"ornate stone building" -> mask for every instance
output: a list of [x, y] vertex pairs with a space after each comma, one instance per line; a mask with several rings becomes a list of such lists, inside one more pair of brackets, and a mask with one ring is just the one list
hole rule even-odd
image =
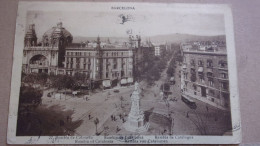
[[50, 30], [46, 31], [42, 37], [42, 41], [38, 43], [34, 25], [30, 25], [25, 36], [24, 42], [23, 73], [46, 73], [74, 75], [76, 73], [83, 73], [89, 76], [90, 82], [103, 82], [103, 86], [110, 87], [113, 82], [123, 85], [134, 82], [134, 71], [142, 71], [142, 66], [145, 64], [143, 60], [145, 54], [151, 50], [153, 54], [154, 51], [149, 48], [141, 46], [141, 36], [132, 37], [134, 36], [129, 36], [129, 41], [121, 44], [117, 43], [111, 45], [110, 40], [106, 43], [101, 42], [99, 36], [95, 42], [79, 43], [72, 43], [73, 37], [69, 31], [62, 27], [62, 23], [58, 23], [57, 26], [51, 28]]
[[202, 47], [196, 45], [196, 46], [189, 44], [182, 44], [181, 47], [183, 55], [183, 61], [181, 77], [181, 87], [184, 96], [187, 96], [195, 98], [221, 108], [228, 109], [230, 104], [229, 101], [229, 88], [228, 69], [226, 48], [225, 45], [219, 45], [212, 47], [212, 46], [201, 49]]
[[58, 23], [57, 26], [52, 28], [45, 33], [44, 34], [41, 43], [37, 43], [37, 37], [35, 32], [35, 28], [34, 24], [30, 25], [25, 36], [24, 42], [23, 61], [23, 72], [28, 73], [42, 73], [40, 72], [58, 74], [64, 72], [63, 70], [65, 57], [64, 58], [65, 50], [66, 46], [72, 43], [73, 38], [71, 34], [64, 28], [62, 27], [62, 23]]
[[116, 80], [118, 82], [122, 84], [133, 83], [133, 67], [134, 49], [126, 45], [120, 45], [116, 46], [109, 44], [102, 45], [98, 36], [96, 43], [80, 44], [66, 47], [65, 63], [66, 62], [65, 66], [66, 74], [73, 75], [77, 72], [84, 73], [89, 75], [90, 79], [94, 81], [103, 81], [103, 86], [111, 86], [112, 82]]

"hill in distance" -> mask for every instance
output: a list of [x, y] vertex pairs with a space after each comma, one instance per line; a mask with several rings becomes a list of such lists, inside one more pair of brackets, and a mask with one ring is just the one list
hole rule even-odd
[[[141, 35], [142, 41], [143, 42], [149, 40], [154, 43], [166, 43], [164, 42], [171, 43], [182, 43], [192, 41], [224, 41], [226, 40], [226, 36], [225, 35], [209, 36], [202, 36], [186, 34], [181, 34], [175, 33], [177, 34], [160, 35], [148, 37], [142, 37]], [[73, 42], [77, 43], [89, 41], [92, 42], [97, 40], [97, 37], [88, 37], [76, 36], [73, 38]], [[113, 43], [116, 42], [126, 42], [128, 41], [128, 37], [110, 37], [109, 36], [109, 41]], [[108, 38], [108, 37], [100, 37], [101, 41], [103, 42], [107, 42]]]

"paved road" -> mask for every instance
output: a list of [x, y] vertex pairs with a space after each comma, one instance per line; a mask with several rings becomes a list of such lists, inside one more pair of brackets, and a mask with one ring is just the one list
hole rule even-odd
[[[144, 111], [149, 110], [153, 108], [153, 112], [159, 113], [163, 115], [168, 116], [169, 112], [171, 113], [171, 117], [174, 119], [174, 123], [173, 134], [185, 134], [189, 135], [196, 134], [201, 134], [197, 126], [203, 124], [209, 128], [211, 128], [211, 134], [223, 134], [223, 126], [221, 126], [225, 124], [225, 116], [223, 116], [225, 113], [214, 108], [202, 102], [195, 100], [198, 109], [194, 110], [190, 109], [181, 99], [180, 84], [181, 80], [179, 75], [179, 71], [182, 67], [178, 65], [177, 66], [175, 74], [175, 78], [176, 84], [171, 86], [171, 90], [173, 94], [169, 96], [169, 98], [176, 97], [177, 101], [168, 101], [169, 105], [169, 109], [166, 105], [165, 101], [161, 100], [160, 93], [160, 85], [167, 81], [166, 69], [162, 72], [160, 80], [156, 82], [154, 86], [148, 87], [145, 82], [140, 82], [140, 87], [143, 88], [141, 95], [141, 107]], [[76, 96], [75, 97], [68, 95], [63, 95], [56, 97], [47, 97], [47, 91], [44, 92], [43, 100], [43, 104], [50, 106], [54, 105], [58, 105], [62, 106], [66, 110], [74, 110], [74, 114], [72, 116], [73, 121], [76, 120], [83, 120], [83, 123], [76, 130], [76, 135], [95, 135], [95, 128], [94, 119], [97, 118], [99, 119], [98, 129], [102, 129], [105, 122], [110, 119], [110, 115], [120, 112], [120, 99], [121, 95], [124, 99], [124, 105], [128, 105], [126, 109], [129, 111], [131, 103], [130, 99], [130, 95], [134, 90], [133, 86], [125, 88], [119, 89], [121, 91], [118, 93], [114, 93], [113, 90], [100, 91], [100, 92], [90, 95], [88, 101], [82, 97], [80, 98]], [[89, 119], [89, 114], [91, 115], [91, 119]], [[207, 111], [206, 105], [209, 109]], [[107, 95], [110, 93], [110, 96]]]

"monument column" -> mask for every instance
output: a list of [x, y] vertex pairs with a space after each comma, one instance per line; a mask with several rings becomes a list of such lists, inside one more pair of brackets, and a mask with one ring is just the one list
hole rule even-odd
[[138, 133], [145, 132], [147, 131], [149, 127], [149, 123], [144, 121], [144, 113], [140, 108], [140, 90], [139, 85], [136, 81], [135, 86], [135, 88], [132, 94], [131, 99], [132, 104], [131, 105], [131, 109], [127, 119], [127, 121], [124, 125], [124, 126], [127, 131], [136, 132]]

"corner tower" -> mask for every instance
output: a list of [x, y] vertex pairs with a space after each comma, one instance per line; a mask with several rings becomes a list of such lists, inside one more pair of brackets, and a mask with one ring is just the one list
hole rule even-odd
[[29, 47], [38, 45], [37, 44], [37, 37], [35, 31], [35, 24], [31, 24], [30, 26], [29, 24], [29, 27], [25, 35], [24, 42], [24, 47]]

